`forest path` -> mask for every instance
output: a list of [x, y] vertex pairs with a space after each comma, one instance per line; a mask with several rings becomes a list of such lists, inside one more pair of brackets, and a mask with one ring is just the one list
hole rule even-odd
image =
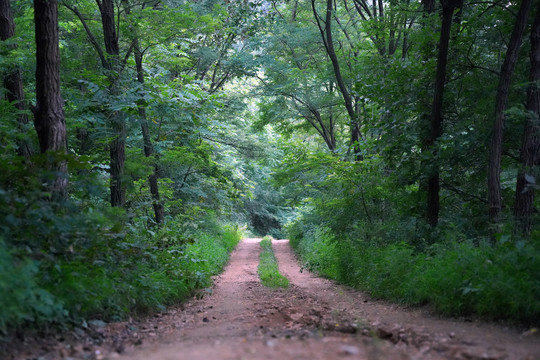
[[[434, 318], [421, 310], [405, 310], [393, 305], [372, 301], [364, 295], [301, 270], [295, 259], [287, 240], [274, 240], [273, 246], [281, 273], [289, 278], [291, 285], [288, 289], [272, 290], [260, 285], [257, 272], [260, 239], [244, 239], [232, 254], [230, 261], [223, 274], [217, 278], [212, 295], [190, 302], [184, 309], [169, 316], [176, 329], [150, 344], [129, 350], [122, 355], [122, 359], [312, 359], [524, 359], [540, 359], [540, 338], [523, 336], [516, 330], [489, 324]], [[113, 359], [121, 357], [114, 353]]]
[[146, 318], [106, 324], [98, 320], [90, 321], [88, 328], [47, 337], [28, 337], [8, 346], [8, 353], [0, 352], [0, 360], [56, 359], [67, 360], [83, 359], [96, 360], [129, 359], [134, 360], [259, 360], [272, 359], [281, 360], [298, 359], [321, 360], [345, 359], [390, 360], [413, 359], [450, 359], [477, 360], [481, 359], [540, 360], [540, 334], [524, 334], [516, 329], [483, 322], [436, 318], [425, 309], [404, 309], [399, 306], [372, 300], [364, 294], [301, 270], [287, 240], [273, 240], [273, 247], [281, 273], [290, 280], [289, 289], [272, 290], [261, 285], [257, 272], [260, 250], [260, 239], [244, 239], [233, 252], [225, 271], [216, 278], [211, 293], [202, 292], [203, 297]]

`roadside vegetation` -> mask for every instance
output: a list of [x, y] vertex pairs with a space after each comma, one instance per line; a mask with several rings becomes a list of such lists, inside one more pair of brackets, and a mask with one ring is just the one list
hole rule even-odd
[[278, 266], [272, 247], [272, 238], [269, 236], [265, 236], [260, 243], [262, 249], [259, 260], [258, 273], [262, 284], [270, 288], [286, 288], [289, 286], [289, 282], [287, 278], [281, 274], [280, 274]]
[[[55, 331], [82, 326], [90, 320], [112, 321], [162, 310], [210, 287], [211, 277], [220, 271], [251, 217], [244, 209], [256, 181], [249, 180], [248, 160], [251, 164], [261, 146], [256, 135], [247, 132], [248, 107], [236, 95], [224, 97], [223, 86], [237, 82], [242, 74], [231, 67], [220, 66], [233, 61], [215, 59], [196, 69], [203, 58], [217, 48], [229, 57], [234, 43], [221, 43], [231, 30], [227, 23], [236, 23], [234, 32], [250, 25], [248, 20], [240, 24], [243, 14], [229, 14], [224, 6], [208, 7], [186, 2], [169, 7], [124, 3], [120, 6], [111, 0], [60, 3], [56, 1], [17, 2], [1, 0], [0, 5], [0, 63], [0, 277], [0, 337], [28, 331]], [[227, 107], [227, 117], [220, 113]], [[204, 42], [204, 52], [198, 51]]]
[[538, 198], [540, 167], [538, 83], [540, 79], [540, 3], [526, 0], [498, 7], [464, 1], [380, 2], [359, 0], [355, 8], [346, 1], [318, 0], [306, 3], [294, 2], [282, 6], [265, 39], [265, 78], [261, 80], [261, 91], [267, 94], [256, 125], [278, 132], [274, 145], [283, 155], [273, 168], [273, 183], [287, 204], [295, 208], [295, 214], [285, 219], [287, 235], [306, 266], [324, 275], [368, 292], [375, 297], [407, 304], [426, 305], [442, 314], [507, 320], [526, 325], [540, 325], [540, 222]]
[[[78, 324], [90, 319], [98, 319], [108, 321], [123, 319], [127, 316], [165, 310], [167, 306], [186, 300], [196, 292], [205, 292], [211, 285], [211, 277], [220, 272], [227, 261], [229, 254], [241, 237], [241, 233], [237, 227], [214, 224], [208, 225], [193, 233], [189, 239], [182, 236], [182, 228], [171, 220], [152, 236], [138, 229], [123, 233], [107, 227], [117, 222], [103, 219], [77, 231], [86, 231], [85, 243], [69, 246], [65, 253], [45, 254], [38, 260], [24, 248], [8, 247], [5, 241], [0, 241], [0, 291], [2, 295], [2, 306], [0, 310], [0, 332], [6, 333], [11, 328], [49, 328], [55, 324]], [[58, 234], [69, 235], [58, 230]], [[94, 230], [102, 226], [101, 230]]]
[[388, 244], [383, 246], [358, 238], [334, 238], [329, 228], [321, 227], [300, 219], [289, 227], [291, 244], [300, 257], [301, 261], [305, 267], [325, 277], [333, 279], [366, 292], [375, 298], [385, 299], [404, 304], [427, 305], [442, 314], [452, 316], [469, 316], [474, 315], [495, 320], [509, 320], [528, 326], [537, 326], [540, 322], [540, 284], [539, 277], [540, 265], [539, 248], [524, 241], [503, 241], [494, 246], [484, 240], [478, 244], [471, 241], [450, 239], [445, 242], [428, 246], [421, 251], [413, 246], [403, 236], [393, 239], [387, 239]]

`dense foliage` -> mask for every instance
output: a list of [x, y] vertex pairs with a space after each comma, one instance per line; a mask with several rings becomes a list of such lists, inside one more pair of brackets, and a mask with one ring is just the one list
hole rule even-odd
[[[251, 112], [246, 101], [239, 97], [243, 74], [250, 69], [238, 65], [245, 53], [234, 44], [254, 29], [250, 6], [230, 7], [224, 2], [154, 4], [105, 1], [85, 1], [45, 2], [52, 15], [58, 7], [58, 15], [61, 91], [64, 101], [58, 113], [65, 114], [65, 123], [45, 134], [37, 119], [32, 129], [35, 107], [44, 106], [44, 100], [33, 101], [41, 79], [32, 75], [42, 59], [35, 57], [38, 25], [44, 26], [28, 1], [2, 1], [0, 9], [2, 39], [0, 60], [4, 87], [0, 87], [0, 246], [0, 290], [1, 294], [0, 332], [18, 329], [77, 324], [86, 319], [122, 319], [128, 314], [159, 310], [210, 286], [211, 276], [220, 271], [241, 235], [241, 226], [249, 223], [249, 214], [242, 209], [255, 183], [246, 177], [249, 161], [264, 147], [245, 125]], [[47, 146], [47, 135], [61, 139], [57, 150]], [[11, 87], [16, 75], [24, 92], [16, 95]], [[223, 89], [227, 86], [237, 95], [225, 97]], [[106, 26], [111, 14], [115, 31]], [[112, 14], [100, 10], [114, 4]], [[54, 39], [44, 39], [40, 42], [54, 45]]]
[[[278, 145], [284, 155], [274, 174], [275, 183], [298, 212], [287, 228], [288, 236], [306, 266], [322, 274], [370, 292], [373, 296], [413, 304], [428, 304], [448, 315], [479, 315], [536, 324], [540, 319], [540, 236], [535, 194], [539, 161], [537, 140], [539, 111], [530, 95], [538, 93], [534, 59], [539, 50], [535, 45], [540, 16], [537, 1], [523, 17], [526, 2], [487, 4], [441, 1], [405, 2], [337, 1], [313, 1], [309, 4], [282, 5], [267, 38], [267, 56], [273, 56], [261, 85], [268, 101], [261, 109], [260, 127], [269, 124], [283, 137]], [[503, 118], [503, 142], [497, 145], [494, 134], [499, 119]], [[441, 54], [445, 26], [449, 29], [447, 54]], [[501, 57], [514, 43], [518, 47], [514, 59]], [[507, 89], [505, 108], [500, 112], [501, 89]], [[496, 179], [499, 175], [500, 196], [497, 207]], [[524, 195], [531, 206], [523, 211]], [[513, 43], [515, 37], [519, 27], [523, 36]], [[498, 150], [501, 163], [492, 162]]]

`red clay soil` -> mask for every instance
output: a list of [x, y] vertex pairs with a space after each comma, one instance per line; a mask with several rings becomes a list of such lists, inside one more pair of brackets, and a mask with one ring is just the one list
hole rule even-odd
[[216, 278], [211, 294], [202, 293], [189, 303], [150, 318], [106, 325], [98, 321], [87, 328], [59, 338], [18, 340], [0, 355], [1, 359], [131, 359], [136, 360], [209, 359], [397, 359], [540, 359], [540, 336], [535, 331], [525, 331], [490, 323], [436, 318], [423, 309], [406, 309], [372, 300], [365, 295], [301, 270], [294, 257], [287, 240], [274, 240], [273, 246], [281, 273], [290, 280], [289, 289], [272, 290], [260, 285], [257, 273], [260, 239], [244, 239], [232, 254], [230, 261], [223, 274]]

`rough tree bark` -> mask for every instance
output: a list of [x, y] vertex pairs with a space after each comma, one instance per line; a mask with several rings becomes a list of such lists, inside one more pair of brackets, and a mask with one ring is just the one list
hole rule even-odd
[[[24, 112], [27, 108], [24, 96], [22, 76], [21, 72], [19, 68], [15, 68], [8, 71], [3, 80], [4, 87], [6, 90], [6, 99], [16, 107], [20, 111], [17, 117], [17, 121], [24, 127], [29, 121], [28, 115]], [[15, 33], [15, 26], [12, 12], [9, 0], [0, 0], [0, 40], [5, 41], [13, 37]], [[32, 154], [30, 142], [26, 140], [23, 140], [18, 143], [18, 154], [27, 158]], [[15, 49], [17, 45], [13, 44], [8, 47], [8, 49]]]
[[[448, 55], [449, 43], [451, 31], [453, 14], [455, 9], [455, 1], [451, 0], [441, 0], [442, 10], [442, 20], [437, 61], [436, 77], [430, 122], [430, 128], [427, 145], [436, 156], [437, 151], [435, 142], [442, 135], [443, 129], [443, 118], [442, 114], [444, 93]], [[427, 212], [426, 216], [429, 224], [433, 227], [437, 225], [439, 220], [439, 211], [440, 205], [439, 201], [440, 181], [440, 168], [437, 162], [432, 166], [428, 180], [427, 193]]]
[[[34, 115], [34, 125], [37, 132], [41, 152], [44, 153], [48, 151], [65, 152], [66, 148], [66, 128], [62, 97], [60, 91], [60, 63], [58, 25], [58, 5], [56, 0], [34, 0], [34, 9], [36, 52], [36, 104], [33, 109]], [[62, 199], [67, 198], [67, 162], [55, 158], [48, 165], [50, 170], [56, 173], [49, 186], [55, 197]]]
[[[154, 163], [154, 171], [148, 178], [151, 195], [153, 200], [153, 206], [156, 222], [159, 224], [163, 223], [165, 214], [163, 205], [160, 200], [159, 187], [158, 188], [159, 170], [158, 165]], [[151, 157], [154, 152], [147, 120], [146, 109], [142, 104], [138, 104], [138, 109], [144, 145], [144, 153], [147, 158]], [[135, 57], [138, 83], [144, 84], [143, 55], [139, 47], [138, 40], [135, 40], [135, 49], [134, 53]]]
[[520, 156], [521, 167], [518, 172], [516, 188], [516, 202], [514, 212], [516, 220], [517, 230], [525, 235], [529, 235], [532, 229], [532, 217], [534, 210], [534, 186], [536, 183], [534, 172], [534, 167], [540, 166], [540, 90], [539, 86], [540, 82], [540, 6], [539, 4], [535, 17], [530, 37], [531, 44], [529, 85], [527, 93], [527, 108], [528, 116], [525, 125]]
[[117, 58], [119, 54], [119, 50], [118, 37], [116, 31], [115, 17], [114, 0], [96, 0], [101, 14], [102, 25], [104, 36], [104, 41], [107, 54]]
[[[518, 52], [520, 47], [530, 11], [532, 0], [522, 0], [506, 53], [504, 61], [501, 68], [496, 97], [494, 125], [493, 124], [488, 167], [488, 195], [489, 217], [492, 224], [496, 227], [499, 222], [499, 218], [502, 207], [501, 188], [500, 180], [502, 148], [504, 135], [504, 131], [505, 113], [507, 108], [510, 85], [512, 76], [517, 62]], [[495, 227], [491, 232], [498, 232]]]

